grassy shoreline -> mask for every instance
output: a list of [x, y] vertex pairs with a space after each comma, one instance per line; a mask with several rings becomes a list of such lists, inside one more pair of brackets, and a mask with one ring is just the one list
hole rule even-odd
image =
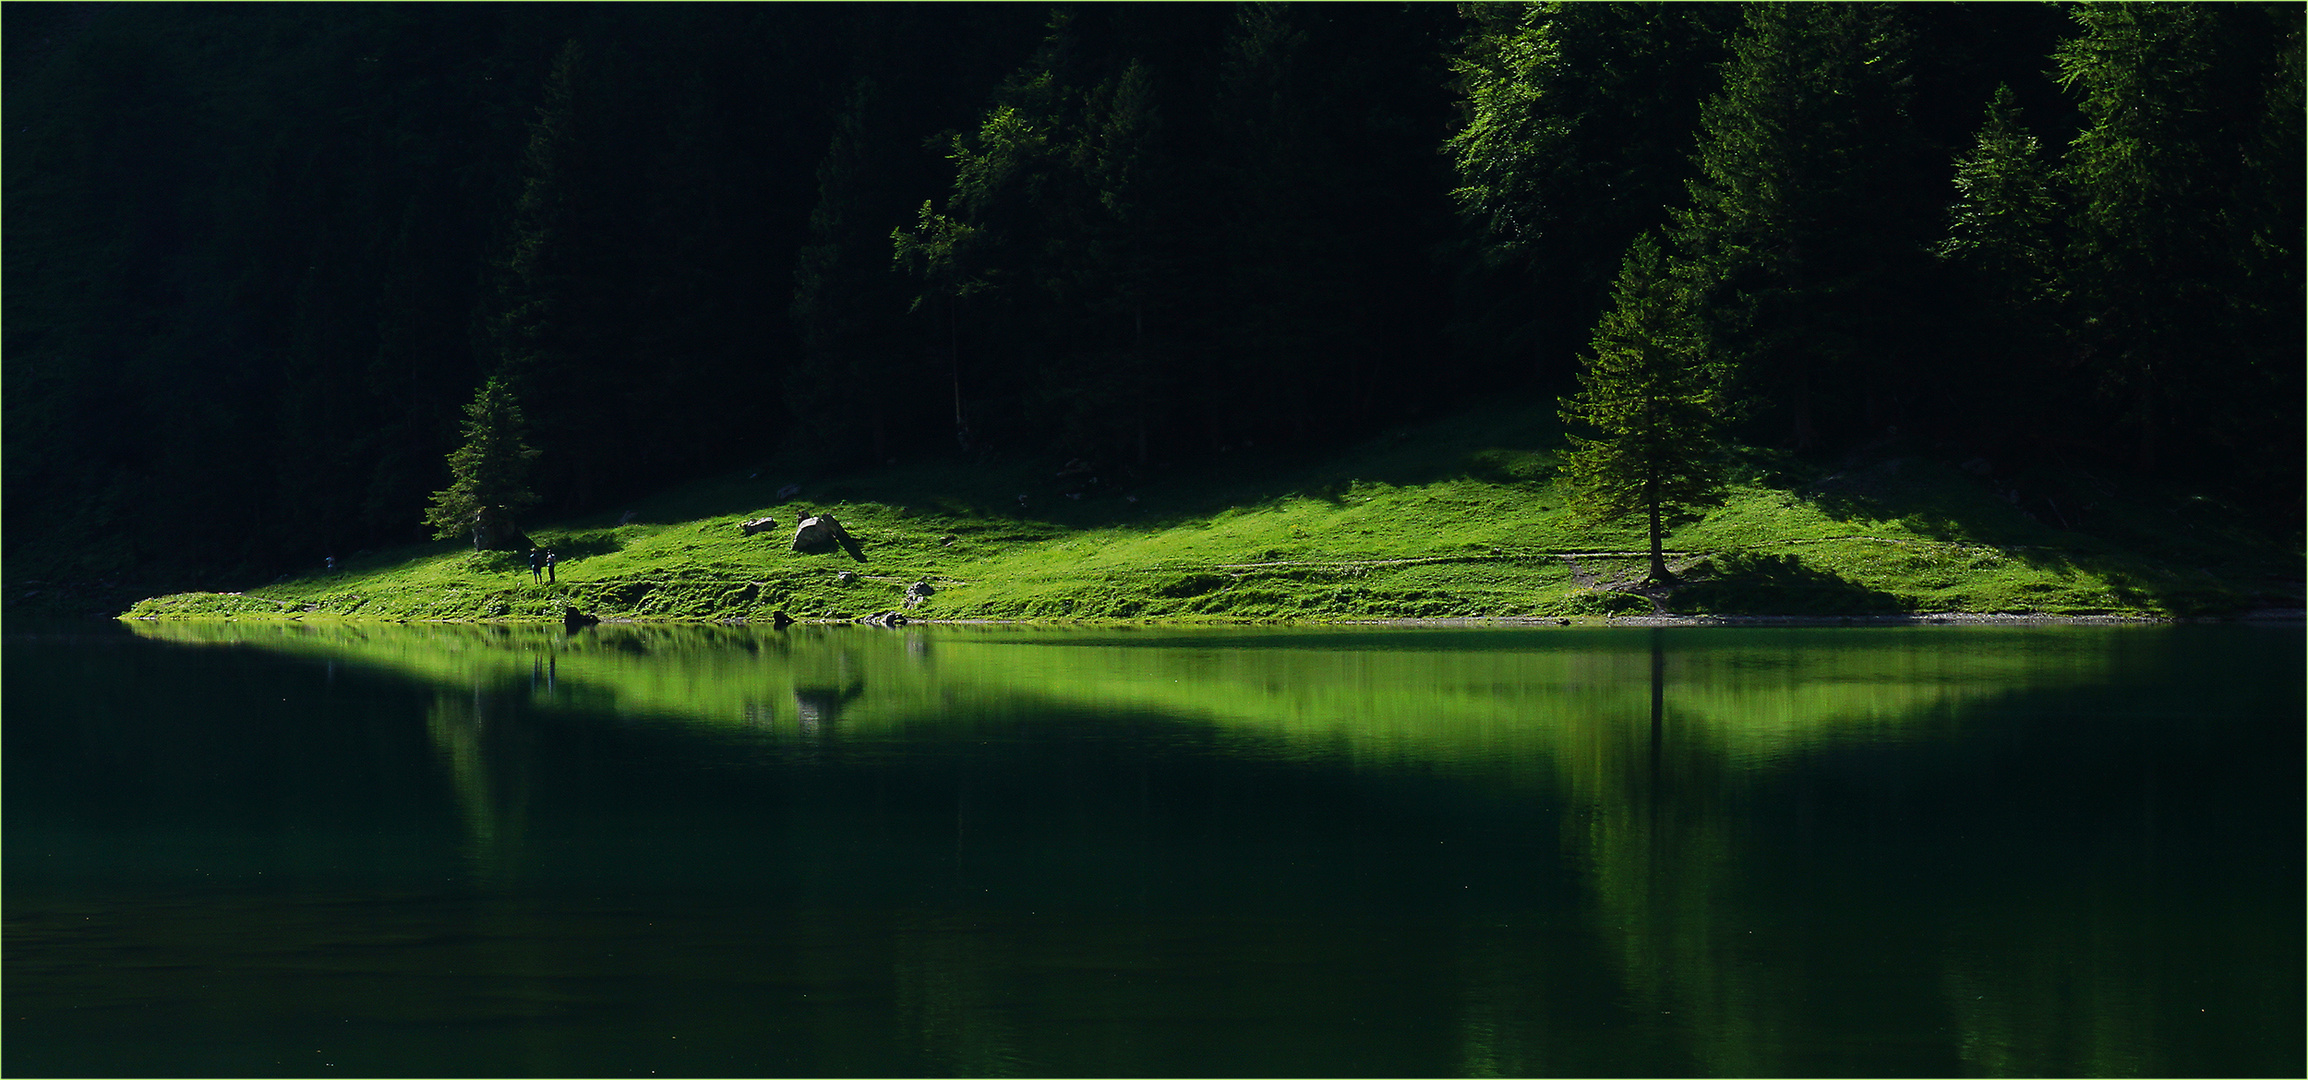
[[[1642, 589], [1644, 537], [1634, 526], [1589, 527], [1571, 516], [1553, 470], [1559, 436], [1542, 410], [1460, 418], [1390, 434], [1330, 460], [1248, 460], [1193, 476], [1150, 470], [1057, 476], [1025, 466], [918, 466], [800, 483], [800, 494], [778, 495], [804, 471], [783, 462], [670, 490], [616, 515], [531, 527], [531, 536], [562, 553], [555, 585], [532, 584], [524, 557], [447, 542], [356, 556], [341, 568], [229, 593], [182, 593], [138, 601], [122, 618], [340, 618], [364, 621], [557, 621], [568, 606], [605, 620], [670, 622], [767, 621], [779, 610], [800, 621], [845, 622], [891, 612], [919, 622], [1320, 623], [1484, 620], [1610, 622], [1660, 618], [2204, 618], [2301, 607], [2300, 554], [2237, 526], [2234, 515], [2203, 499], [2077, 474], [1967, 472], [1896, 444], [1825, 467], [1758, 452], [1743, 455], [1726, 505], [1670, 534], [1670, 566], [1684, 582], [1671, 593]], [[832, 512], [863, 542], [865, 561], [790, 551], [791, 527], [807, 511]], [[748, 537], [738, 523], [766, 515], [780, 527]], [[905, 593], [923, 584], [932, 594], [910, 608]]]

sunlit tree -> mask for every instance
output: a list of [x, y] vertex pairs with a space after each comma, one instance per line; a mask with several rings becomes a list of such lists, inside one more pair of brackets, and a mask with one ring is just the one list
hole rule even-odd
[[1596, 328], [1579, 380], [1579, 391], [1560, 405], [1563, 419], [1597, 434], [1571, 436], [1565, 471], [1572, 487], [1574, 508], [1591, 522], [1610, 522], [1641, 514], [1648, 520], [1651, 580], [1672, 581], [1663, 557], [1662, 536], [1670, 515], [1719, 504], [1724, 481], [1721, 432], [1725, 409], [1720, 372], [1708, 359], [1689, 284], [1676, 274], [1649, 233], [1639, 236], [1624, 258], [1613, 292], [1613, 306]]
[[447, 457], [452, 484], [434, 495], [423, 521], [434, 528], [436, 537], [446, 539], [471, 530], [478, 549], [494, 546], [519, 533], [514, 517], [539, 501], [529, 486], [528, 473], [539, 452], [525, 443], [525, 418], [510, 386], [505, 379], [493, 378], [485, 382], [465, 409], [464, 442]]

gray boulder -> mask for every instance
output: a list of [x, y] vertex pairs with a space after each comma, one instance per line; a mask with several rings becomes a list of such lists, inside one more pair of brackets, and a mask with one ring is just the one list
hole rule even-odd
[[837, 549], [843, 550], [859, 563], [866, 561], [859, 544], [831, 514], [804, 517], [797, 526], [791, 545], [793, 552], [805, 554], [821, 554]]

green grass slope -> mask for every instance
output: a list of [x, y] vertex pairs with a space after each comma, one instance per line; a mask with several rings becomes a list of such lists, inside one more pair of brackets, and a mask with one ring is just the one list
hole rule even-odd
[[[1893, 615], [1905, 613], [2197, 616], [2301, 605], [2301, 553], [2236, 526], [2236, 515], [2205, 500], [2080, 473], [1967, 473], [1893, 443], [1825, 468], [1766, 453], [1744, 454], [1726, 505], [1676, 528], [1667, 541], [1682, 587], [1655, 600], [1630, 590], [1643, 571], [1639, 527], [1589, 527], [1570, 514], [1555, 467], [1560, 435], [1545, 409], [1464, 417], [1389, 434], [1341, 456], [1310, 462], [1275, 453], [1192, 475], [1156, 469], [1102, 474], [1095, 485], [1025, 466], [919, 465], [820, 481], [784, 462], [671, 490], [615, 516], [532, 527], [531, 536], [562, 554], [557, 585], [532, 584], [523, 556], [449, 543], [358, 556], [342, 568], [235, 593], [189, 593], [143, 600], [126, 617], [546, 621], [571, 605], [600, 618], [644, 620], [854, 619], [894, 610], [914, 619], [1085, 621], [1327, 621], [1454, 618], [1590, 618], [1626, 615]], [[790, 551], [791, 529], [804, 511], [833, 512], [862, 543], [866, 561]], [[740, 521], [773, 515], [779, 528], [748, 538]], [[903, 598], [916, 582], [936, 591], [912, 609]]]

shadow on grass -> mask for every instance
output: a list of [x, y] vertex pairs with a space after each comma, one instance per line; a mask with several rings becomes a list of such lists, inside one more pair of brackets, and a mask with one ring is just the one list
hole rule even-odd
[[1678, 614], [1806, 615], [1897, 614], [1908, 610], [1899, 598], [1805, 564], [1790, 555], [1732, 553], [1714, 559], [1712, 572], [1675, 590], [1667, 606]]
[[1179, 468], [1148, 473], [1145, 503], [1126, 512], [1113, 500], [1064, 509], [1051, 519], [1069, 525], [1119, 525], [1164, 528], [1234, 509], [1265, 509], [1297, 499], [1313, 499], [1337, 507], [1357, 500], [1353, 493], [1362, 485], [1413, 488], [1464, 478], [1535, 489], [1551, 480], [1559, 464], [1555, 450], [1563, 441], [1553, 407], [1518, 405], [1465, 413], [1406, 426], [1357, 442], [1284, 448], [1241, 449]]
[[594, 556], [612, 554], [622, 549], [625, 544], [611, 529], [596, 529], [565, 532], [537, 530], [533, 537], [538, 544], [554, 552], [558, 560], [564, 563]]
[[831, 508], [848, 501], [881, 503], [901, 511], [1031, 526], [1163, 529], [1235, 509], [1254, 509], [1302, 497], [1343, 504], [1357, 482], [1409, 488], [1466, 476], [1495, 483], [1541, 484], [1553, 473], [1560, 430], [1552, 406], [1516, 405], [1432, 419], [1362, 440], [1315, 444], [1260, 444], [1166, 463], [1101, 462], [1085, 473], [1042, 457], [918, 460], [886, 467], [847, 469], [819, 467], [791, 457], [774, 458], [753, 469], [704, 477], [562, 524], [585, 531], [622, 521], [658, 525], [769, 511], [782, 519], [802, 508]]
[[[635, 503], [638, 522], [667, 523], [773, 512], [782, 520], [804, 507], [827, 508], [849, 501], [884, 504], [893, 512], [863, 519], [885, 533], [903, 518], [940, 519], [934, 529], [1007, 541], [1044, 540], [1056, 530], [1113, 528], [1158, 531], [1305, 498], [1345, 506], [1365, 484], [1408, 489], [1462, 478], [1541, 492], [1553, 478], [1563, 435], [1551, 407], [1507, 406], [1409, 425], [1352, 445], [1260, 445], [1173, 464], [1098, 463], [1087, 473], [1041, 458], [933, 459], [856, 472], [818, 471], [781, 459], [747, 471], [706, 478]], [[1898, 443], [1826, 465], [1779, 451], [1742, 448], [1731, 463], [1737, 480], [1775, 490], [1787, 508], [1802, 505], [1860, 532], [1903, 533], [1949, 544], [1994, 546], [2002, 556], [2059, 578], [2090, 577], [2106, 583], [2114, 603], [2182, 614], [2241, 608], [2252, 597], [2299, 597], [2300, 558], [2262, 541], [2239, 538], [2216, 509], [2118, 478], [2075, 473], [1975, 474]], [[1785, 560], [1694, 585], [1683, 595], [1725, 610], [1798, 611], [1788, 604], [1807, 596], [1805, 609], [1898, 610], [1890, 596]], [[1731, 547], [1767, 547], [1795, 526], [1762, 517], [1755, 537]], [[615, 549], [586, 550], [564, 537], [548, 541], [568, 560]], [[610, 544], [609, 514], [575, 532]]]
[[2299, 593], [2298, 558], [2242, 525], [2243, 515], [2232, 508], [2137, 478], [2042, 466], [2009, 472], [1968, 471], [1920, 456], [1853, 457], [1834, 467], [1809, 466], [1785, 455], [1759, 455], [1751, 474], [1839, 523], [1892, 523], [1908, 533], [1946, 543], [1994, 546], [2007, 558], [2061, 579], [2085, 577], [2103, 582], [2114, 604], [2181, 615], [2215, 614], [2259, 604], [2289, 604]]
[[1830, 519], [1840, 522], [1896, 522], [1911, 533], [1942, 542], [2007, 545], [2042, 544], [2053, 538], [2055, 529], [1974, 479], [1940, 463], [1908, 456], [1869, 460], [1850, 459], [1833, 468], [1808, 467], [1784, 459], [1758, 472], [1770, 486], [1783, 488]]

